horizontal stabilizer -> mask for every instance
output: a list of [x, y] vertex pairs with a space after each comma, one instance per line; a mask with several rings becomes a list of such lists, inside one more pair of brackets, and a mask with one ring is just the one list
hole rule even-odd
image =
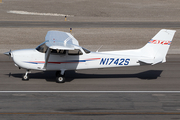
[[162, 59], [142, 59], [138, 61], [141, 63], [143, 63], [151, 65], [155, 65], [156, 64], [166, 62]]
[[147, 64], [151, 64], [149, 65], [153, 64], [153, 60], [151, 59], [143, 59], [139, 60], [139, 62], [146, 63]]

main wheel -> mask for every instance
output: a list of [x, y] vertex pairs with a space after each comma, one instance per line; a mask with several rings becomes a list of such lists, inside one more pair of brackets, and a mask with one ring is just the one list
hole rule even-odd
[[61, 75], [56, 77], [56, 82], [59, 83], [64, 83], [65, 81], [65, 77]]
[[22, 79], [24, 81], [28, 81], [29, 79], [29, 75], [23, 74]]

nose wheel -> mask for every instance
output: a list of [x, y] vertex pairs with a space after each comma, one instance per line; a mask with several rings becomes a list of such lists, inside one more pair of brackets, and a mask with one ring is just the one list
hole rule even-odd
[[65, 81], [65, 77], [64, 72], [62, 75], [62, 71], [57, 71], [56, 74], [56, 82], [59, 83], [64, 83]]
[[28, 73], [31, 73], [30, 70], [26, 70], [26, 72], [27, 73], [23, 74], [22, 79], [24, 81], [28, 81], [29, 80], [29, 76]]
[[23, 81], [28, 81], [29, 79], [29, 75], [25, 75], [25, 73], [22, 78]]

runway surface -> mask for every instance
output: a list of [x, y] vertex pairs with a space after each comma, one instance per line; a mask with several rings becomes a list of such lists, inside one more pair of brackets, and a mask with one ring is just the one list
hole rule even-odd
[[114, 93], [8, 93], [4, 94], [0, 93], [1, 99], [0, 101], [1, 103], [0, 115], [1, 119], [6, 119], [10, 118], [17, 119], [32, 119], [36, 120], [41, 119], [56, 119], [54, 120], [63, 119], [76, 119], [81, 120], [85, 119], [89, 120], [93, 119], [98, 120], [121, 119], [133, 120], [145, 119], [149, 120], [156, 119], [170, 120], [171, 119], [180, 119], [179, 104], [179, 94], [169, 94], [165, 93], [161, 94], [157, 93]]
[[[167, 61], [166, 63], [153, 66], [129, 67], [125, 68], [115, 68], [96, 70], [83, 70], [75, 72], [73, 71], [67, 71], [66, 78], [67, 76], [67, 82], [63, 84], [59, 84], [55, 82], [54, 72], [42, 72], [34, 71], [31, 73], [29, 81], [22, 81], [21, 77], [25, 70], [20, 70], [14, 66], [12, 60], [3, 55], [0, 55], [0, 66], [1, 64], [0, 73], [1, 78], [0, 81], [0, 104], [0, 115], [2, 119], [13, 118], [19, 118], [25, 119], [29, 117], [29, 116], [34, 119], [60, 119], [58, 118], [67, 119], [69, 118], [74, 119], [109, 119], [113, 117], [115, 119], [166, 119], [180, 119], [180, 105], [179, 97], [180, 87], [179, 75], [180, 69], [180, 59], [179, 55], [167, 55]], [[45, 91], [43, 92], [35, 92], [37, 91]], [[4, 93], [1, 91], [7, 91]], [[15, 91], [13, 92], [7, 92], [9, 91]], [[64, 91], [70, 91], [68, 92], [62, 92]], [[99, 91], [105, 91], [103, 92], [97, 92]], [[122, 92], [126, 90], [126, 93]]]
[[60, 22], [54, 21], [55, 22], [43, 21], [0, 21], [0, 27], [6, 27], [6, 28], [10, 27], [14, 28], [15, 27], [21, 28], [26, 27], [33, 28], [37, 27], [46, 28], [50, 27], [53, 28], [168, 28], [175, 29], [180, 28], [180, 22], [72, 22], [68, 21], [66, 22], [58, 21]]

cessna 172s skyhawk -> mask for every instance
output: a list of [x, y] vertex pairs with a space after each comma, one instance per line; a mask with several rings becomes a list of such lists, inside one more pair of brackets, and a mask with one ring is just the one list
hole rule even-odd
[[26, 73], [23, 76], [22, 80], [28, 80], [29, 78], [28, 73], [30, 73], [30, 70], [51, 71], [56, 71], [56, 82], [61, 83], [65, 82], [65, 78], [64, 74], [66, 70], [73, 70], [86, 69], [101, 68], [116, 67], [139, 66], [143, 64], [153, 65], [166, 62], [166, 55], [170, 46], [171, 42], [176, 31], [172, 30], [162, 29], [143, 47], [139, 49], [129, 50], [114, 51], [100, 52], [92, 52], [80, 46], [77, 40], [69, 33], [58, 31], [48, 31], [44, 42], [34, 49], [29, 49], [17, 50], [4, 53], [4, 54], [9, 55], [13, 58], [15, 65], [20, 68], [26, 69]]

